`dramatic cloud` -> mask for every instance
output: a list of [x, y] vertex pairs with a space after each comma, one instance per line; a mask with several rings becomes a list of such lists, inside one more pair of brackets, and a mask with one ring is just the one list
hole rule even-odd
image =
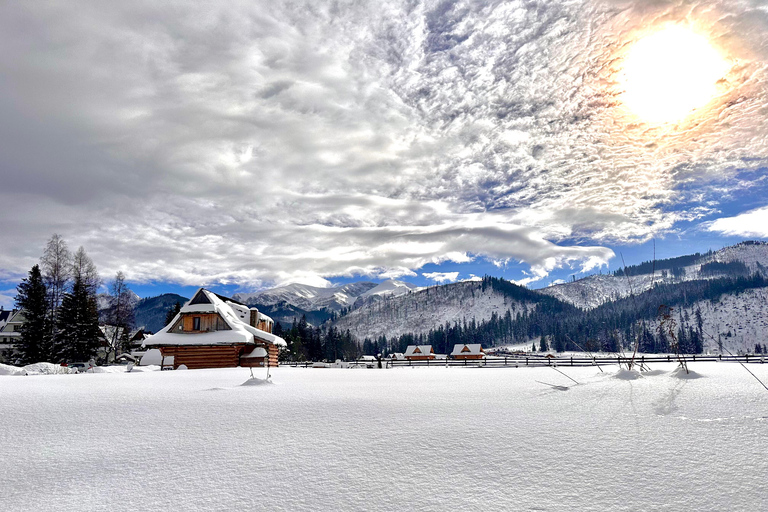
[[[563, 265], [586, 270], [605, 264], [613, 255], [608, 244], [640, 242], [717, 211], [717, 201], [733, 187], [748, 187], [742, 174], [766, 166], [768, 9], [754, 1], [676, 2], [371, 1], [309, 2], [127, 2], [6, 3], [0, 6], [0, 145], [2, 221], [5, 233], [0, 265], [7, 276], [22, 276], [38, 258], [48, 236], [57, 231], [75, 247], [83, 244], [104, 274], [123, 268], [132, 280], [162, 280], [185, 284], [240, 283], [255, 287], [298, 280], [319, 286], [338, 276], [405, 277], [431, 262], [522, 261], [531, 267], [523, 282], [535, 282]], [[621, 66], [633, 42], [670, 24], [682, 24], [706, 36], [729, 65], [714, 100], [678, 124], [649, 125], [622, 104]]]

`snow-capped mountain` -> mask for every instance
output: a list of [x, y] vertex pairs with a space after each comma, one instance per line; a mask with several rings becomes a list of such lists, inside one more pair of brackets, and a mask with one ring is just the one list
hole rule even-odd
[[[628, 272], [629, 276], [621, 274], [592, 275], [572, 282], [554, 285], [538, 291], [570, 303], [583, 309], [592, 309], [606, 302], [629, 296], [631, 292], [638, 294], [649, 289], [656, 284], [669, 283], [699, 279], [712, 279], [729, 275], [739, 270], [739, 264], [744, 264], [746, 274], [758, 272], [768, 276], [768, 242], [743, 242], [720, 250], [693, 257], [682, 257], [669, 260], [660, 260], [654, 273], [649, 267], [645, 273]], [[686, 264], [673, 268], [658, 268], [665, 266], [665, 262], [673, 262], [680, 259]]]
[[323, 309], [338, 310], [352, 305], [358, 297], [367, 291], [376, 287], [376, 283], [368, 282], [357, 282], [336, 287], [324, 288], [295, 283], [280, 287], [263, 291], [253, 294], [235, 294], [233, 298], [247, 304], [256, 304], [272, 306], [283, 303], [309, 311]]
[[[107, 310], [110, 306], [111, 298], [110, 294], [106, 293], [102, 293], [97, 295], [97, 304], [99, 311]], [[135, 306], [142, 299], [136, 293], [129, 289], [132, 304]]]
[[[494, 313], [500, 316], [506, 315], [508, 311], [514, 318], [517, 313], [529, 310], [535, 306], [534, 302], [527, 303], [511, 299], [489, 287], [484, 290], [481, 282], [462, 282], [425, 288], [396, 295], [392, 294], [380, 296], [380, 300], [368, 300], [358, 307], [335, 321], [333, 325], [342, 332], [348, 329], [359, 342], [366, 338], [376, 339], [383, 334], [390, 338], [407, 333], [419, 334], [449, 324], [486, 320], [491, 318]], [[401, 291], [404, 287], [400, 286], [393, 289]]]
[[[696, 323], [696, 311], [701, 313], [704, 353], [728, 353], [719, 350], [719, 344], [732, 353], [754, 353], [756, 343], [768, 344], [768, 288], [757, 288], [739, 293], [723, 295], [718, 301], [702, 300], [675, 310], [673, 316], [678, 326], [683, 318], [685, 322]], [[659, 323], [658, 319], [649, 323], [649, 330], [656, 333]]]
[[413, 291], [417, 291], [423, 289], [410, 283], [396, 280], [386, 280], [360, 295], [360, 298], [364, 300], [373, 297], [398, 296], [406, 294]]

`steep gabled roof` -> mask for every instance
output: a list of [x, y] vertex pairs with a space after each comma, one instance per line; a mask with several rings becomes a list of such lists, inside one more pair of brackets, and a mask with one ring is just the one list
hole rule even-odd
[[[265, 342], [286, 347], [286, 343], [282, 338], [253, 327], [249, 324], [250, 316], [250, 309], [239, 301], [232, 301], [227, 298], [205, 289], [201, 287], [182, 308], [172, 321], [156, 334], [148, 337], [144, 342], [144, 346], [169, 345], [206, 345]], [[231, 330], [186, 334], [170, 332], [171, 328], [184, 313], [218, 313]]]
[[480, 355], [484, 354], [481, 344], [456, 344], [451, 352], [451, 356], [456, 356], [460, 355], [464, 356], [471, 355]]
[[410, 345], [406, 348], [405, 357], [414, 356], [421, 356], [434, 355], [434, 351], [431, 345]]

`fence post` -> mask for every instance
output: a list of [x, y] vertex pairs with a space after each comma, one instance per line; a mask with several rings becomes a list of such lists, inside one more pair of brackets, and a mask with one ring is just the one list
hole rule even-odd
[[570, 361], [572, 367], [573, 365], [573, 356], [571, 356]]
[[748, 363], [749, 361], [749, 354], [747, 354], [749, 353], [745, 354], [745, 362]]
[[526, 367], [528, 364], [528, 357], [526, 357], [525, 361], [526, 359]]

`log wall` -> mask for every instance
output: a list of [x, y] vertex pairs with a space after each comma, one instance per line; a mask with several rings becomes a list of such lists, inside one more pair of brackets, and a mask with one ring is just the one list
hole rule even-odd
[[251, 351], [253, 346], [242, 344], [216, 345], [164, 346], [159, 347], [163, 356], [174, 356], [174, 370], [183, 364], [189, 369], [220, 368], [244, 366], [249, 367], [263, 366], [264, 360], [271, 367], [278, 367], [278, 349], [276, 345], [268, 344], [264, 347], [267, 351], [267, 358], [250, 358], [241, 360], [242, 353]]
[[168, 346], [160, 347], [161, 353], [165, 356], [174, 356], [174, 369], [183, 364], [190, 369], [215, 368], [236, 367], [239, 365], [239, 360], [245, 344], [236, 344], [234, 345], [196, 346]]

